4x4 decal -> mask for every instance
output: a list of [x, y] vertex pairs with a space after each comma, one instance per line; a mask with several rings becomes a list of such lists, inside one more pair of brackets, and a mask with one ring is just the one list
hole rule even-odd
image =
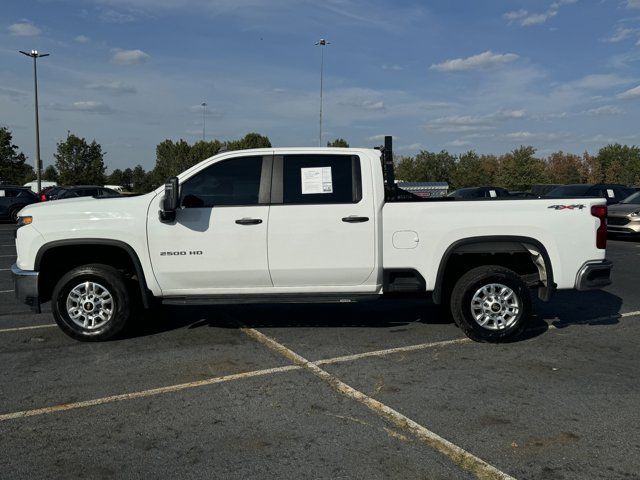
[[548, 207], [549, 209], [562, 210], [572, 210], [576, 209], [581, 210], [585, 208], [586, 208], [586, 206], [582, 204], [577, 204], [573, 205], [553, 205]]

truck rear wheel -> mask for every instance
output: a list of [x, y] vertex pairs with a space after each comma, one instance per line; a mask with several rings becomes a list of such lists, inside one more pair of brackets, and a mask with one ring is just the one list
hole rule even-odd
[[65, 333], [75, 339], [82, 341], [100, 341], [110, 339], [122, 331], [129, 319], [131, 312], [131, 300], [125, 277], [117, 270], [111, 266], [99, 264], [90, 264], [77, 267], [65, 274], [58, 282], [54, 289], [52, 296], [52, 312], [57, 323]]
[[457, 282], [452, 290], [450, 302], [452, 316], [455, 322], [470, 339], [481, 342], [499, 342], [508, 341], [521, 334], [529, 322], [532, 313], [531, 298], [528, 286], [517, 273], [511, 270], [497, 265], [488, 265], [475, 268], [464, 274]]

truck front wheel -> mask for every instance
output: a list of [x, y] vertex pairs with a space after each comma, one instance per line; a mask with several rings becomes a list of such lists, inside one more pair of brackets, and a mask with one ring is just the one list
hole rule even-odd
[[488, 265], [475, 268], [464, 274], [457, 282], [452, 290], [450, 302], [451, 310], [454, 321], [470, 339], [481, 342], [499, 342], [511, 340], [521, 334], [529, 322], [532, 313], [531, 298], [528, 286], [517, 273], [509, 269], [495, 265]]
[[122, 331], [130, 317], [131, 309], [131, 300], [125, 277], [117, 270], [111, 266], [99, 264], [90, 264], [75, 268], [64, 275], [58, 282], [54, 289], [52, 296], [52, 313], [57, 323], [65, 333], [75, 339], [83, 341], [100, 341], [110, 339]]

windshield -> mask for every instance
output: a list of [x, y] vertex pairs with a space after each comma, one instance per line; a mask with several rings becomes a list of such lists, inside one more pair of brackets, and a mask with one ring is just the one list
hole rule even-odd
[[590, 189], [591, 185], [568, 185], [554, 188], [545, 195], [547, 197], [562, 197], [583, 196]]
[[633, 204], [640, 205], [640, 191], [635, 193], [624, 199], [621, 203], [626, 204]]

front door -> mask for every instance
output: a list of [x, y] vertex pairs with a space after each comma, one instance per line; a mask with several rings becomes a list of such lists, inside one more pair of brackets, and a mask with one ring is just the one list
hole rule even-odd
[[269, 275], [267, 257], [267, 231], [269, 212], [268, 197], [271, 175], [271, 156], [241, 156], [216, 162], [195, 174], [181, 183], [181, 207], [178, 211], [174, 223], [163, 223], [158, 220], [159, 199], [157, 208], [150, 208], [148, 222], [148, 241], [153, 270], [164, 295], [228, 293], [243, 288], [268, 288], [273, 286]]

